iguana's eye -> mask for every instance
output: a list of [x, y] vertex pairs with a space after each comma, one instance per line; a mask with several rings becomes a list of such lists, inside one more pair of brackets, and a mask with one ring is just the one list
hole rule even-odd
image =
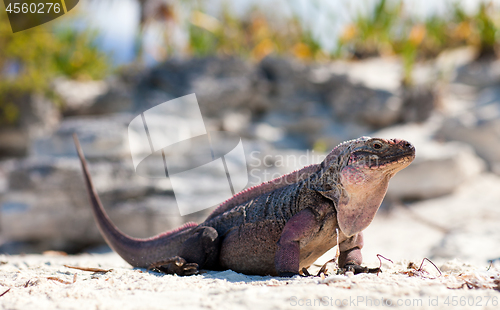
[[382, 144], [380, 142], [376, 142], [373, 144], [373, 148], [378, 150], [379, 149], [383, 148], [382, 147]]

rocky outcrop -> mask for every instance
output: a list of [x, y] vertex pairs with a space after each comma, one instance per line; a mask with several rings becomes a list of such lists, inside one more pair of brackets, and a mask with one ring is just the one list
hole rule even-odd
[[417, 151], [416, 158], [410, 166], [399, 172], [391, 180], [387, 195], [390, 200], [415, 200], [428, 199], [453, 193], [459, 186], [475, 178], [485, 171], [486, 166], [484, 161], [477, 156], [473, 148], [469, 144], [458, 142], [439, 142], [432, 139], [436, 129], [436, 124], [419, 125], [414, 123], [385, 129], [374, 133], [373, 136], [387, 138], [398, 137], [413, 142]]
[[87, 158], [114, 159], [126, 158], [130, 153], [127, 132], [127, 128], [134, 115], [130, 114], [115, 114], [106, 116], [94, 117], [90, 117], [68, 118], [61, 122], [60, 126], [53, 134], [35, 139], [33, 141], [31, 149], [31, 156], [35, 158], [44, 157], [72, 157], [76, 156], [76, 152], [73, 141], [73, 133], [76, 133], [82, 144], [86, 152]]
[[[81, 173], [81, 167], [77, 158], [45, 157], [6, 162], [2, 166], [2, 174], [8, 182], [8, 190], [3, 192], [0, 197], [0, 224], [3, 240], [10, 240], [30, 242], [40, 242], [49, 248], [70, 251], [80, 250], [85, 247], [102, 242], [102, 238], [98, 231], [88, 204], [88, 199]], [[152, 180], [136, 176], [132, 167], [120, 162], [93, 162], [89, 165], [95, 185], [98, 189], [102, 202], [114, 223], [127, 234], [137, 237], [148, 237], [179, 225], [188, 220], [200, 220], [203, 214], [196, 214], [186, 218], [180, 217], [171, 186], [167, 179], [159, 180]]]
[[459, 186], [473, 179], [485, 170], [485, 164], [475, 153], [472, 147], [464, 143], [452, 142], [441, 144], [434, 142], [430, 142], [426, 145], [418, 148], [419, 155], [416, 158], [415, 162], [406, 169], [400, 172], [392, 179], [388, 193], [388, 198], [396, 198], [400, 200], [414, 200], [429, 199], [453, 193]]
[[49, 135], [58, 125], [60, 118], [60, 114], [54, 103], [43, 96], [38, 94], [24, 94], [14, 99], [14, 103], [16, 107], [16, 112], [17, 118], [10, 124], [5, 124], [0, 126], [0, 157], [25, 156], [28, 152], [32, 140], [41, 137]]
[[103, 81], [82, 81], [70, 80], [63, 78], [59, 78], [53, 81], [53, 87], [54, 91], [58, 96], [62, 102], [62, 108], [63, 114], [67, 116], [76, 115], [99, 115], [129, 111], [132, 107], [132, 94], [127, 85], [122, 79], [113, 78]]
[[466, 109], [457, 115], [448, 119], [444, 120], [443, 124], [437, 133], [437, 137], [443, 139], [461, 141], [470, 145], [474, 148], [478, 155], [482, 157], [488, 164], [488, 169], [500, 175], [500, 87], [488, 87], [479, 91], [474, 103], [470, 108]]

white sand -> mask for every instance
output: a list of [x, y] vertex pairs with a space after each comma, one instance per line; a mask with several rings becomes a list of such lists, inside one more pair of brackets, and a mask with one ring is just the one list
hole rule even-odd
[[[429, 273], [413, 276], [401, 272], [406, 271], [408, 262], [384, 263], [382, 267], [384, 272], [378, 275], [371, 274], [344, 276], [333, 275], [323, 279], [319, 277], [296, 277], [291, 279], [242, 275], [232, 271], [214, 272], [188, 277], [165, 275], [132, 268], [114, 253], [103, 254], [70, 256], [33, 255], [19, 256], [0, 256], [0, 261], [7, 262], [0, 266], [0, 294], [10, 288], [9, 292], [0, 298], [1, 309], [197, 309], [201, 308], [216, 309], [261, 309], [320, 308], [341, 307], [347, 309], [389, 308], [388, 304], [395, 308], [430, 309], [498, 309], [500, 301], [499, 283], [500, 279], [500, 266], [492, 266], [488, 272], [485, 267], [477, 267], [453, 261], [441, 266], [444, 275], [435, 278], [439, 273], [428, 263], [425, 268]], [[107, 273], [95, 273], [67, 268], [64, 264], [85, 267], [99, 267], [113, 270]], [[49, 277], [57, 278], [67, 283], [62, 283]], [[472, 289], [468, 288], [466, 280], [470, 287], [481, 287]]]

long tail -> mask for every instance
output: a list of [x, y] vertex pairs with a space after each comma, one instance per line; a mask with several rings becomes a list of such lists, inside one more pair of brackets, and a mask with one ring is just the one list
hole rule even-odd
[[182, 243], [189, 237], [189, 232], [198, 225], [195, 223], [188, 223], [174, 230], [146, 239], [139, 239], [130, 237], [119, 230], [111, 221], [104, 209], [93, 185], [86, 161], [76, 134], [73, 135], [78, 154], [81, 162], [86, 185], [92, 207], [93, 213], [99, 229], [107, 244], [126, 261], [133, 266], [140, 267], [148, 267], [152, 264], [177, 255], [177, 253]]

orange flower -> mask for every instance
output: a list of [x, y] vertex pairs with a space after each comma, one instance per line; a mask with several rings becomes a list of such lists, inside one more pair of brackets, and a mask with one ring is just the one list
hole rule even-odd
[[253, 58], [257, 60], [259, 60], [263, 58], [274, 51], [275, 47], [274, 43], [269, 39], [264, 39], [253, 49], [251, 53]]
[[294, 56], [300, 59], [307, 59], [311, 58], [312, 54], [310, 48], [305, 44], [301, 42], [295, 44], [292, 49], [292, 52]]
[[353, 24], [348, 24], [342, 33], [342, 36], [341, 34], [340, 38], [342, 42], [347, 42], [351, 40], [355, 37], [357, 33], [357, 29], [355, 25]]
[[422, 24], [418, 24], [414, 26], [413, 26], [411, 30], [409, 35], [409, 39], [410, 43], [416, 46], [420, 44], [424, 38], [426, 34], [426, 29], [424, 25]]

